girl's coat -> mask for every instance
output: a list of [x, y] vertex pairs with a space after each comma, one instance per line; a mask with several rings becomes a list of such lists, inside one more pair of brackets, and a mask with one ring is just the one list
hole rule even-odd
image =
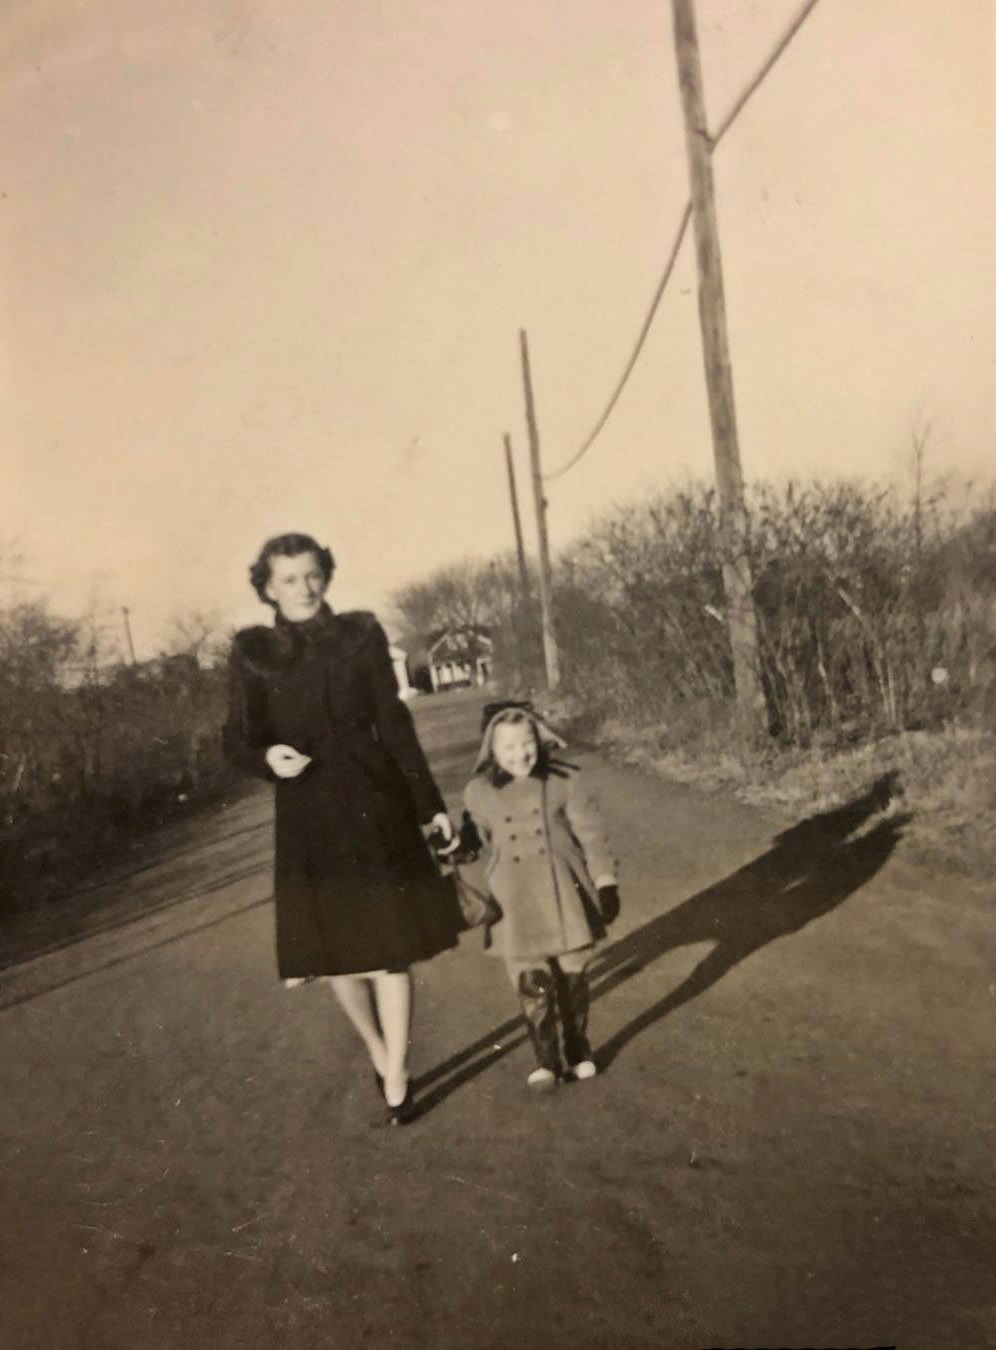
[[483, 775], [475, 776], [465, 791], [465, 803], [490, 850], [485, 870], [491, 892], [502, 911], [502, 918], [492, 927], [495, 954], [510, 958], [555, 956], [580, 948], [606, 935], [598, 910], [594, 877], [615, 876], [615, 865], [598, 808], [584, 788], [578, 771], [554, 760], [548, 777], [528, 776], [496, 787]]

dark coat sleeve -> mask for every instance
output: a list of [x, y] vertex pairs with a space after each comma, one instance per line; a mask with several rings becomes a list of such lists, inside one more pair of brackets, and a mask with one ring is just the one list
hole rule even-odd
[[263, 690], [259, 680], [248, 667], [238, 633], [233, 646], [229, 664], [228, 711], [222, 731], [222, 745], [225, 757], [240, 770], [274, 783], [276, 779], [265, 760], [268, 745], [261, 742], [260, 727], [263, 698]]
[[375, 623], [365, 646], [367, 656], [369, 685], [372, 695], [376, 728], [379, 739], [407, 781], [420, 823], [428, 823], [434, 815], [445, 811], [446, 807], [418, 740], [411, 712], [400, 698], [386, 635], [380, 625]]

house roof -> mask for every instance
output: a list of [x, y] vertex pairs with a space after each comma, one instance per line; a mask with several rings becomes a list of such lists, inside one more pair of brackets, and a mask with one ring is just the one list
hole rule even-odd
[[482, 649], [487, 651], [492, 649], [492, 640], [485, 629], [479, 628], [475, 630], [445, 630], [429, 643], [428, 650], [430, 661], [451, 660], [467, 660], [470, 654], [472, 641], [479, 654]]

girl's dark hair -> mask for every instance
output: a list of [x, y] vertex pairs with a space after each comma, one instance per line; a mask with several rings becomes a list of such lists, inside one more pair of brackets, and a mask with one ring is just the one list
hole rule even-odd
[[495, 787], [502, 787], [512, 781], [512, 776], [498, 765], [493, 755], [493, 732], [499, 725], [530, 725], [537, 748], [537, 760], [530, 776], [544, 779], [549, 777], [551, 769], [550, 747], [544, 744], [542, 737], [538, 734], [534, 718], [531, 714], [531, 705], [511, 703], [505, 706], [499, 705], [490, 705], [499, 708], [498, 714], [488, 719], [492, 730], [492, 744], [487, 757], [481, 765], [479, 771]]
[[335, 567], [333, 555], [327, 547], [320, 546], [313, 537], [300, 533], [288, 533], [268, 539], [249, 569], [250, 583], [261, 601], [275, 608], [275, 604], [266, 593], [266, 587], [270, 580], [270, 559], [276, 556], [293, 557], [310, 552], [315, 556], [323, 572], [326, 586], [331, 578]]

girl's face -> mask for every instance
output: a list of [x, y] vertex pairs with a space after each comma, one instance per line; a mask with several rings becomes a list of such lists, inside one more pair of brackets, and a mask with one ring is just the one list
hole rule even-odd
[[498, 767], [514, 778], [523, 778], [529, 775], [537, 763], [538, 749], [533, 728], [528, 722], [507, 723], [500, 723], [495, 727], [492, 738], [492, 752]]
[[279, 555], [269, 558], [270, 578], [266, 588], [266, 594], [277, 606], [282, 616], [292, 622], [301, 622], [313, 617], [319, 612], [327, 586], [326, 580], [319, 560], [313, 552], [309, 551], [291, 557]]

